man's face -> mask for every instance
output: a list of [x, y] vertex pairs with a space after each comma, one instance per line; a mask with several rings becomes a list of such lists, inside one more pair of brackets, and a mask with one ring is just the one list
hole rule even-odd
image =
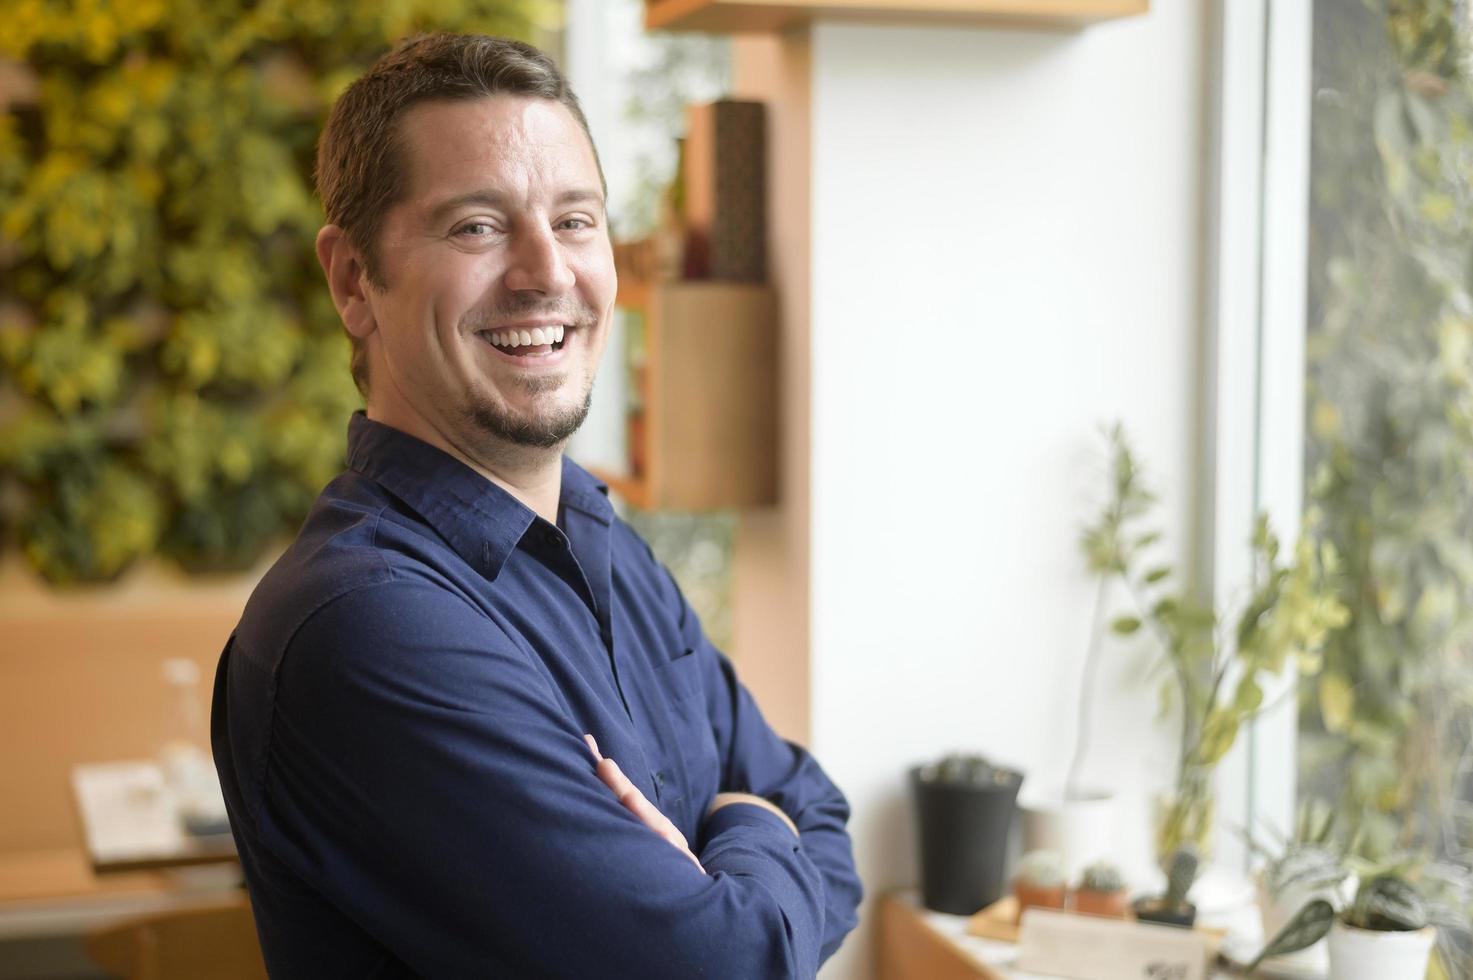
[[393, 405], [396, 413], [408, 412], [470, 457], [485, 458], [507, 443], [546, 448], [561, 444], [585, 418], [598, 362], [607, 340], [616, 282], [599, 173], [589, 140], [566, 106], [549, 99], [495, 96], [467, 102], [430, 102], [412, 108], [399, 122], [408, 193], [386, 216], [379, 243], [383, 288], [369, 291], [381, 355], [370, 364], [370, 401]]

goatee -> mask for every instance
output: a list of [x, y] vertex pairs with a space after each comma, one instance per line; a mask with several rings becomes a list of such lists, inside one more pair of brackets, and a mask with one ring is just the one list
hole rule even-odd
[[473, 402], [467, 410], [468, 419], [480, 430], [502, 441], [526, 448], [550, 449], [564, 442], [581, 427], [591, 408], [592, 392], [590, 388], [580, 406], [532, 418], [514, 417], [495, 406], [479, 401]]

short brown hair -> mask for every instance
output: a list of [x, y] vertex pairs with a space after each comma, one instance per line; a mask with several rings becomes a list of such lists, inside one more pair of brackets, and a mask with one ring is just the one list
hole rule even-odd
[[[409, 37], [384, 56], [344, 91], [334, 104], [318, 144], [315, 177], [328, 222], [339, 226], [364, 257], [367, 279], [377, 288], [386, 288], [378, 250], [378, 238], [386, 214], [402, 197], [406, 190], [405, 158], [398, 141], [398, 120], [409, 108], [427, 101], [468, 101], [499, 94], [520, 95], [554, 100], [566, 106], [588, 136], [605, 194], [608, 189], [586, 119], [568, 81], [548, 55], [529, 44], [501, 37], [447, 33], [436, 33]], [[353, 346], [351, 369], [358, 388], [367, 396], [366, 347], [350, 335]]]

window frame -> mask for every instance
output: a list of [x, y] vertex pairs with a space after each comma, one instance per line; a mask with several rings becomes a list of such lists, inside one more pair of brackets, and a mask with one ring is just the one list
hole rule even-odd
[[[1237, 609], [1253, 574], [1250, 540], [1257, 514], [1265, 511], [1286, 545], [1297, 539], [1304, 503], [1304, 428], [1312, 66], [1313, 0], [1213, 0], [1218, 42], [1213, 70], [1204, 345], [1203, 522], [1198, 574], [1202, 589], [1222, 609]], [[1250, 871], [1252, 854], [1236, 830], [1260, 837], [1264, 823], [1284, 831], [1292, 826], [1297, 794], [1295, 671], [1292, 667], [1264, 692], [1271, 708], [1246, 731], [1218, 768], [1215, 854], [1222, 865]]]

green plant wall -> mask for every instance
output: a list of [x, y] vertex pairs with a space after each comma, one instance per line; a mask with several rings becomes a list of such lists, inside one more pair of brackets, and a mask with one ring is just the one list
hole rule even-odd
[[348, 348], [313, 254], [313, 237], [323, 218], [310, 179], [315, 142], [333, 97], [399, 37], [426, 29], [470, 30], [532, 38], [561, 14], [555, 0], [404, 0], [365, 4], [340, 0], [51, 2], [0, 0], [0, 59], [9, 60], [0, 125], [0, 535], [48, 579], [60, 583], [109, 580], [144, 556], [159, 552], [191, 570], [233, 570], [251, 565], [273, 541], [293, 532], [321, 487], [342, 467], [347, 417], [361, 402], [348, 373]]

